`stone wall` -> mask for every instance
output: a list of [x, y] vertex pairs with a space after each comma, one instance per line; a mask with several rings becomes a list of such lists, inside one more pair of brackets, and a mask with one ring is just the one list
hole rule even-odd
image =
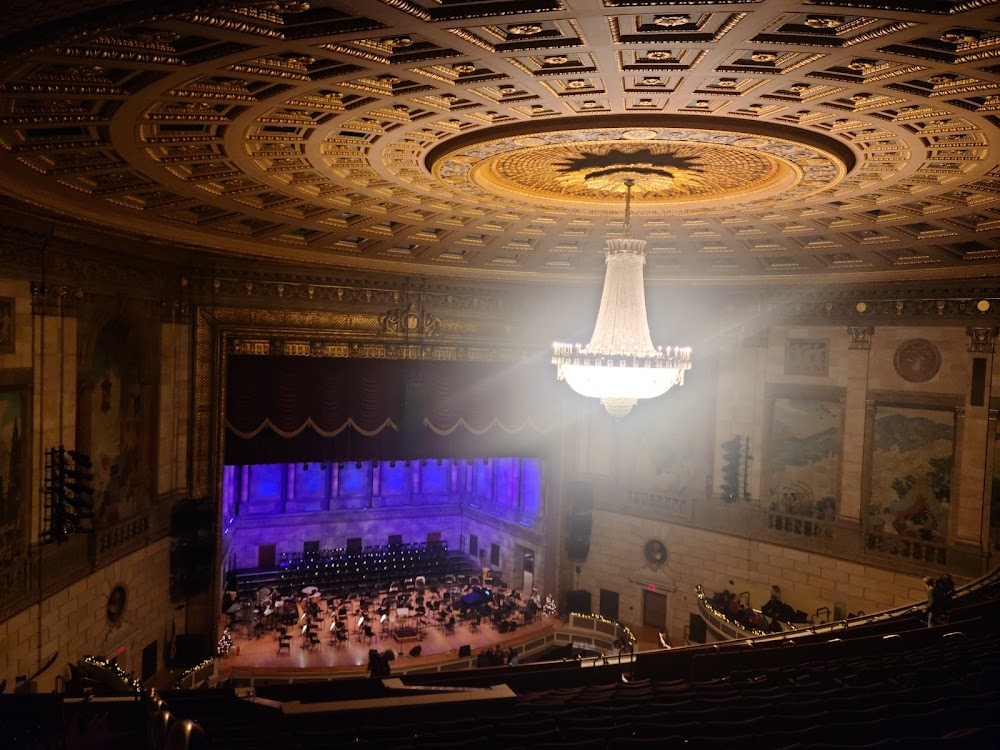
[[[695, 587], [701, 584], [709, 595], [717, 591], [749, 592], [751, 605], [758, 608], [769, 599], [771, 585], [780, 584], [785, 602], [812, 615], [819, 607], [828, 607], [832, 614], [840, 602], [848, 612], [873, 612], [925, 600], [926, 593], [919, 577], [734, 536], [598, 510], [595, 514], [589, 556], [580, 564], [579, 588], [591, 591], [595, 610], [601, 588], [619, 593], [619, 618], [630, 627], [643, 624], [642, 592], [651, 587], [668, 595], [667, 621], [663, 624], [673, 645], [683, 645], [683, 634], [691, 613], [698, 613]], [[667, 562], [658, 568], [651, 567], [643, 555], [645, 542], [656, 539], [667, 545]]]
[[[31, 676], [54, 651], [59, 653], [54, 665], [37, 679], [37, 691], [52, 692], [57, 676], [69, 677], [67, 663], [74, 663], [83, 656], [115, 657], [124, 671], [140, 678], [142, 650], [151, 643], [157, 643], [157, 667], [161, 668], [173, 634], [175, 607], [169, 597], [169, 539], [161, 539], [134, 553], [118, 560], [33, 605], [0, 623], [0, 679], [7, 679], [8, 690], [12, 690], [18, 676]], [[112, 588], [122, 585], [127, 593], [126, 605], [120, 621], [111, 625], [107, 616], [107, 601]]]
[[225, 563], [230, 568], [252, 568], [257, 566], [259, 545], [276, 545], [276, 558], [279, 562], [283, 554], [302, 554], [305, 541], [318, 541], [320, 549], [338, 549], [346, 547], [347, 538], [360, 537], [364, 546], [386, 545], [390, 534], [401, 534], [403, 543], [426, 542], [429, 533], [438, 532], [450, 550], [460, 550], [462, 530], [460, 511], [457, 506], [447, 505], [334, 513], [284, 514], [279, 518], [271, 517], [263, 518], [241, 517], [229, 526], [231, 538]]

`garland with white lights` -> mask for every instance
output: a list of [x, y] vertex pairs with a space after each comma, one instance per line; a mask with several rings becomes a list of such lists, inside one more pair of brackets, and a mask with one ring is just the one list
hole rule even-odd
[[623, 624], [617, 621], [608, 619], [598, 614], [590, 613], [571, 612], [570, 617], [578, 617], [591, 619], [597, 622], [614, 625], [620, 633], [621, 637], [617, 639], [624, 644], [624, 648], [628, 649], [637, 642], [637, 639], [629, 628]]
[[[112, 677], [121, 683], [121, 688], [123, 691], [130, 690], [137, 695], [142, 694], [142, 687], [139, 681], [122, 670], [120, 666], [113, 660], [106, 659], [102, 657], [90, 656], [85, 656], [80, 660], [84, 666], [84, 672], [88, 672], [87, 667], [97, 670], [96, 674], [92, 674], [88, 676], [95, 677], [99, 676], [106, 677]], [[111, 674], [101, 675], [100, 670], [110, 673]]]
[[182, 685], [186, 678], [199, 671], [205, 669], [214, 665], [214, 658], [209, 658], [183, 672], [179, 677], [176, 682], [178, 686]]
[[729, 623], [754, 636], [760, 636], [767, 635], [770, 633], [746, 626], [734, 620], [726, 614], [717, 610], [710, 604], [708, 599], [705, 595], [702, 586], [698, 585], [696, 588], [696, 594], [702, 605], [706, 610], [717, 618]]

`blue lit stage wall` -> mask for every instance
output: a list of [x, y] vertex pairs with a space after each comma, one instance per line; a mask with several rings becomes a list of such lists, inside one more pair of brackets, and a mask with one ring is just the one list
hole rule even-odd
[[509, 569], [516, 554], [516, 544], [526, 545], [541, 554], [541, 549], [524, 538], [537, 539], [544, 513], [543, 462], [535, 458], [506, 457], [495, 458], [264, 464], [225, 467], [223, 493], [224, 542], [228, 567], [256, 567], [260, 545], [274, 545], [277, 555], [301, 553], [307, 540], [318, 543], [320, 549], [345, 548], [348, 539], [360, 539], [363, 545], [387, 544], [392, 535], [407, 543], [440, 540], [454, 550], [468, 550], [471, 535], [478, 537], [481, 550], [496, 544], [503, 548], [503, 565]]
[[227, 358], [227, 398], [225, 408], [225, 461], [227, 465], [415, 459], [437, 456], [460, 458], [487, 456], [537, 456], [546, 454], [561, 417], [561, 405], [568, 389], [557, 381], [547, 356], [510, 364], [467, 362], [440, 362], [235, 355]]
[[292, 514], [379, 508], [438, 506], [451, 503], [468, 504], [500, 517], [530, 525], [542, 514], [542, 463], [539, 459], [509, 457], [486, 459], [439, 459], [287, 464], [267, 464], [224, 467], [224, 512], [228, 518], [251, 516]]

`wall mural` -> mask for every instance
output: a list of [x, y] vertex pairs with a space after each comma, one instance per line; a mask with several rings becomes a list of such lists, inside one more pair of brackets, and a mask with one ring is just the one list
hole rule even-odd
[[26, 461], [27, 436], [25, 431], [27, 407], [23, 389], [19, 388], [0, 389], [0, 602], [6, 597], [17, 592], [23, 582], [21, 574], [21, 562], [27, 550], [30, 506], [27, 496], [28, 468]]
[[871, 529], [887, 535], [897, 535], [942, 544], [946, 542], [949, 511], [955, 428], [953, 411], [944, 410], [877, 406], [875, 418], [870, 504]]
[[704, 399], [704, 388], [691, 377], [684, 387], [671, 389], [664, 397], [640, 402], [640, 406], [613, 428], [617, 430], [615, 445], [617, 449], [614, 463], [618, 479], [632, 489], [659, 493], [678, 498], [704, 498], [708, 466], [706, 445], [709, 422], [705, 416], [711, 413], [711, 407]]
[[842, 408], [839, 402], [778, 397], [774, 399], [772, 406], [769, 439], [767, 447], [768, 493], [771, 509], [791, 514], [833, 520], [836, 514], [843, 420]]
[[92, 457], [94, 478], [95, 526], [106, 526], [145, 511], [152, 493], [150, 431], [151, 412], [148, 395], [144, 393], [141, 376], [143, 352], [135, 346], [129, 330], [123, 323], [117, 321], [105, 325], [97, 336], [90, 363], [93, 387], [89, 404], [81, 401], [81, 408], [88, 409], [87, 419], [80, 422], [89, 425], [86, 451]]

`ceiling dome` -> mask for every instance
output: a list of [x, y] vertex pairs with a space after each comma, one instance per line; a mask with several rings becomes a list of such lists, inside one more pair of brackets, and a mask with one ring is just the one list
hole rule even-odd
[[32, 209], [193, 251], [316, 266], [476, 278], [575, 279], [602, 275], [604, 239], [619, 234], [623, 179], [636, 181], [634, 231], [648, 240], [647, 278], [658, 280], [907, 279], [980, 276], [998, 272], [1000, 171], [996, 158], [1000, 104], [1000, 30], [992, 3], [902, 1], [861, 9], [806, 2], [690, 3], [675, 12], [631, 0], [504, 2], [421, 0], [118, 3], [91, 1], [70, 19], [55, 9], [11, 8], [0, 63], [0, 192]]

